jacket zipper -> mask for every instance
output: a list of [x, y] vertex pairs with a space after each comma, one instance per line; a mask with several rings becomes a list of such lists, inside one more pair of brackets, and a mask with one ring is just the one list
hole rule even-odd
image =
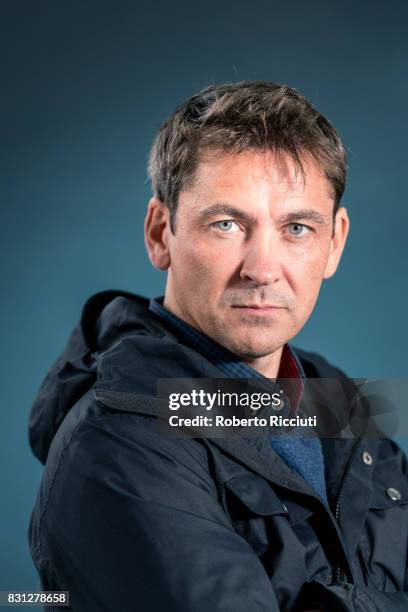
[[[361, 441], [361, 437], [358, 437], [355, 442], [350, 453], [349, 458], [345, 467], [341, 478], [336, 500], [336, 503], [334, 517], [338, 525], [339, 518], [341, 502], [345, 484], [346, 478], [350, 470], [354, 457], [354, 456]], [[341, 578], [342, 570], [340, 566], [334, 567], [335, 578], [337, 582], [341, 582]]]

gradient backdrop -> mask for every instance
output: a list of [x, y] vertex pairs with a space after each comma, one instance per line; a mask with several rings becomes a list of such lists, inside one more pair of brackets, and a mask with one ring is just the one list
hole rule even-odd
[[27, 546], [27, 527], [42, 468], [32, 456], [27, 443], [27, 422], [31, 401], [50, 364], [61, 350], [87, 296], [107, 288], [120, 288], [150, 296], [162, 293], [165, 276], [153, 270], [146, 256], [143, 241], [143, 219], [150, 190], [145, 171], [147, 153], [157, 128], [176, 105], [207, 84], [242, 79], [267, 79], [295, 86], [336, 124], [350, 152], [350, 176], [344, 201], [353, 222], [348, 247], [338, 274], [324, 285], [317, 309], [295, 344], [320, 352], [355, 377], [405, 377], [407, 372], [407, 240], [408, 212], [406, 195], [408, 4], [402, 1], [375, 2], [279, 1], [181, 2], [1, 1], [0, 42], [2, 60], [1, 115], [1, 228], [3, 301], [1, 305], [2, 387], [0, 470], [2, 497], [0, 512], [0, 590], [36, 588], [37, 580]]

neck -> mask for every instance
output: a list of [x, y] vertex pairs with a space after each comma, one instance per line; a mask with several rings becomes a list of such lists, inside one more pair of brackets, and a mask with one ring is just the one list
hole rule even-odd
[[[281, 347], [272, 353], [258, 358], [246, 358], [235, 353], [239, 359], [266, 377], [276, 379], [279, 371], [283, 347]], [[179, 306], [178, 302], [166, 288], [166, 291], [163, 304], [165, 308], [196, 329], [200, 332], [204, 333], [189, 316], [185, 314]]]
[[259, 358], [253, 359], [247, 359], [243, 358], [242, 361], [266, 377], [276, 379], [278, 375], [282, 355], [283, 347], [281, 347], [271, 354]]

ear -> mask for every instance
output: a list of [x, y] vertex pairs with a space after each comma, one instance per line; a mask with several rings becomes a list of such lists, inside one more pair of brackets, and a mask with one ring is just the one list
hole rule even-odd
[[330, 251], [323, 278], [326, 279], [331, 277], [336, 271], [342, 255], [348, 234], [350, 222], [346, 209], [342, 207], [337, 211], [335, 219], [335, 226], [333, 235], [331, 241]]
[[168, 245], [168, 235], [170, 231], [170, 216], [169, 211], [165, 204], [154, 196], [149, 202], [144, 227], [145, 244], [151, 263], [157, 268], [161, 270], [167, 270], [170, 265], [170, 255]]

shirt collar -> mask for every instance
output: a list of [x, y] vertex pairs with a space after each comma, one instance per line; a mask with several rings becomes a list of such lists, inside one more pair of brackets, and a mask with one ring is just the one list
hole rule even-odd
[[[201, 354], [217, 367], [227, 376], [231, 378], [258, 379], [268, 380], [265, 376], [247, 364], [243, 362], [234, 354], [197, 330], [163, 306], [164, 296], [150, 300], [149, 309], [168, 323], [171, 328], [177, 333], [180, 338]], [[278, 379], [290, 379], [287, 385], [292, 407], [296, 410], [299, 404], [303, 391], [305, 375], [299, 359], [289, 345], [284, 344], [278, 375]]]

